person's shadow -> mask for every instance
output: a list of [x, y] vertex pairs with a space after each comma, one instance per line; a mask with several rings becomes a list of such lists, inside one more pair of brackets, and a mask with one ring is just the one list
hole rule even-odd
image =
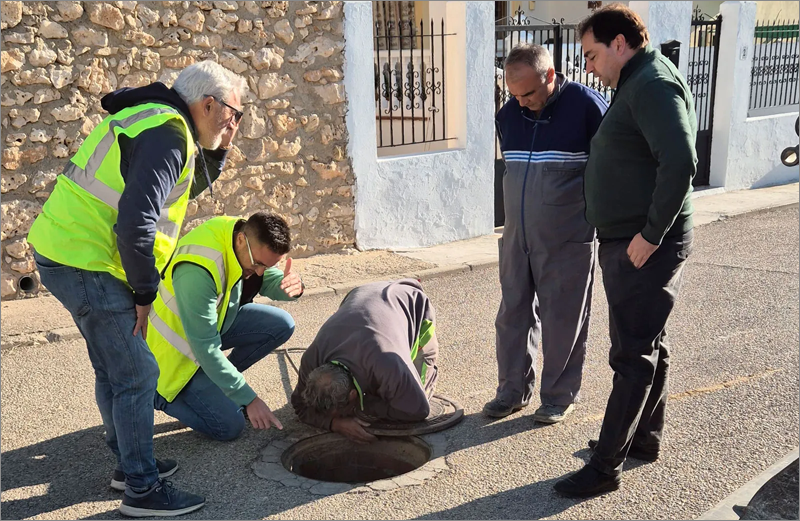
[[[3, 518], [21, 518], [34, 516], [86, 502], [120, 500], [120, 493], [110, 489], [109, 483], [116, 461], [104, 441], [104, 427], [101, 425], [44, 441], [25, 447], [2, 453], [3, 476], [2, 483], [3, 493], [22, 487], [47, 486], [47, 493], [23, 499], [2, 500]], [[156, 425], [155, 433], [159, 434], [180, 428], [178, 422]]]

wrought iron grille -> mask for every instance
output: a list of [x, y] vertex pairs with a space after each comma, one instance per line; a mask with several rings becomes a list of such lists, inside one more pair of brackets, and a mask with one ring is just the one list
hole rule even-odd
[[534, 25], [531, 18], [526, 18], [520, 8], [512, 16], [506, 18], [506, 25], [495, 25], [496, 45], [495, 73], [496, 81], [495, 92], [496, 110], [500, 109], [511, 97], [507, 87], [503, 66], [505, 58], [513, 47], [521, 43], [531, 43], [541, 45], [549, 50], [553, 57], [555, 70], [564, 74], [569, 79], [583, 84], [598, 91], [610, 102], [613, 97], [613, 89], [602, 85], [599, 79], [585, 72], [585, 62], [576, 24], [565, 24], [563, 18], [559, 21], [553, 19], [551, 24]]
[[720, 15], [712, 19], [696, 10], [691, 25], [691, 31], [690, 45], [688, 50], [689, 56], [687, 82], [693, 94], [698, 131], [710, 130], [712, 122], [712, 111], [714, 99], [717, 64], [719, 52], [720, 30], [722, 19]]
[[757, 22], [755, 29], [753, 51], [753, 61], [751, 71], [751, 83], [749, 107], [751, 109], [798, 105], [798, 21], [774, 21], [772, 22]]
[[456, 139], [448, 135], [446, 95], [446, 61], [447, 43], [446, 38], [456, 33], [445, 33], [445, 22], [442, 18], [439, 33], [432, 18], [427, 25], [422, 19], [417, 26], [410, 22], [376, 21], [374, 40], [374, 81], [378, 148], [444, 141]]

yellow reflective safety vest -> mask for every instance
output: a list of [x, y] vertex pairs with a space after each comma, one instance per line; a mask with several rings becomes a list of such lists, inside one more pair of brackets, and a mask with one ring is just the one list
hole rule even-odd
[[121, 155], [118, 137], [122, 135], [132, 138], [144, 131], [177, 119], [185, 130], [187, 146], [186, 155], [187, 160], [177, 182], [161, 208], [154, 245], [155, 267], [160, 271], [166, 266], [175, 248], [187, 209], [194, 172], [196, 148], [188, 123], [176, 108], [161, 103], [146, 103], [124, 109], [107, 117], [91, 132], [58, 179], [55, 187], [29, 232], [28, 240], [41, 255], [59, 263], [90, 271], [107, 272], [124, 282], [128, 282], [120, 260], [113, 228], [117, 220], [119, 203], [125, 184], [120, 167]]
[[149, 316], [147, 342], [157, 361], [160, 371], [157, 387], [157, 392], [170, 403], [193, 377], [199, 367], [186, 336], [180, 317], [173, 285], [173, 269], [179, 262], [190, 262], [206, 269], [214, 279], [217, 295], [217, 329], [221, 332], [230, 299], [232, 289], [241, 278], [242, 270], [233, 248], [233, 236], [234, 228], [240, 217], [221, 216], [210, 219], [197, 227], [180, 239], [176, 252], [165, 273]]

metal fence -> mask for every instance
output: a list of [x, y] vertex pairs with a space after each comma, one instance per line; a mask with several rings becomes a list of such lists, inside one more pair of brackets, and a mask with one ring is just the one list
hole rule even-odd
[[442, 18], [440, 31], [436, 31], [434, 19], [428, 24], [421, 20], [418, 25], [407, 22], [375, 22], [374, 47], [374, 82], [378, 148], [444, 141], [456, 139], [448, 135], [446, 108], [446, 62], [447, 42], [446, 38], [456, 33], [445, 33], [445, 22]]
[[701, 13], [698, 8], [695, 12], [691, 23], [690, 44], [688, 50], [689, 61], [688, 66], [687, 82], [692, 92], [697, 122], [696, 151], [698, 160], [697, 173], [693, 181], [694, 186], [704, 186], [709, 184], [710, 174], [711, 147], [713, 131], [713, 110], [715, 98], [717, 69], [720, 49], [721, 26], [722, 16], [710, 17]]
[[532, 43], [540, 45], [548, 49], [553, 57], [555, 71], [563, 73], [569, 79], [583, 84], [600, 92], [609, 103], [613, 97], [613, 89], [603, 86], [598, 78], [585, 72], [585, 62], [576, 24], [565, 24], [563, 18], [560, 22], [552, 19], [552, 24], [540, 25], [531, 25], [531, 19], [523, 19], [519, 10], [516, 17], [508, 17], [506, 25], [495, 25], [496, 43], [496, 61], [495, 65], [496, 87], [496, 109], [499, 110], [510, 98], [505, 78], [503, 63], [510, 50], [519, 43]]
[[757, 109], [798, 105], [798, 21], [774, 21], [772, 22], [757, 22], [755, 28], [749, 109]]

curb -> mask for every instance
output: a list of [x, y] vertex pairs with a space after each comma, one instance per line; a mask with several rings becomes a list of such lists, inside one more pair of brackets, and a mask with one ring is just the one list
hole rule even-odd
[[712, 508], [696, 519], [701, 520], [731, 520], [738, 521], [740, 518], [733, 508], [736, 506], [745, 507], [762, 486], [768, 481], [797, 459], [800, 454], [800, 448], [797, 447], [760, 474], [732, 493]]
[[[366, 283], [405, 277], [414, 278], [424, 281], [461, 273], [495, 268], [499, 262], [499, 258], [488, 258], [480, 260], [448, 265], [439, 266], [410, 273], [388, 274], [379, 277], [341, 283], [329, 286], [324, 286], [307, 289], [303, 296], [305, 300], [325, 296], [343, 296], [356, 287]], [[2, 351], [26, 345], [33, 345], [45, 342], [52, 343], [83, 338], [77, 328], [73, 326], [39, 333], [26, 333], [3, 338]], [[713, 213], [714, 220], [698, 222], [695, 227], [722, 221], [732, 217], [772, 210], [788, 206], [797, 205], [797, 201], [778, 203], [755, 209], [732, 213]], [[265, 298], [258, 298], [253, 301], [260, 303], [272, 302]]]
[[[427, 269], [412, 273], [394, 274], [388, 274], [382, 277], [367, 279], [308, 289], [303, 295], [303, 299], [315, 298], [325, 296], [343, 296], [353, 289], [366, 283], [405, 277], [429, 280], [455, 274], [493, 267], [497, 265], [497, 260], [472, 263], [450, 265]], [[27, 347], [45, 343], [54, 343], [63, 341], [80, 340], [82, 336], [76, 326], [71, 326], [43, 332], [4, 336], [2, 344], [2, 351], [6, 351], [23, 346]], [[262, 297], [253, 300], [258, 303], [267, 303], [272, 301]]]

